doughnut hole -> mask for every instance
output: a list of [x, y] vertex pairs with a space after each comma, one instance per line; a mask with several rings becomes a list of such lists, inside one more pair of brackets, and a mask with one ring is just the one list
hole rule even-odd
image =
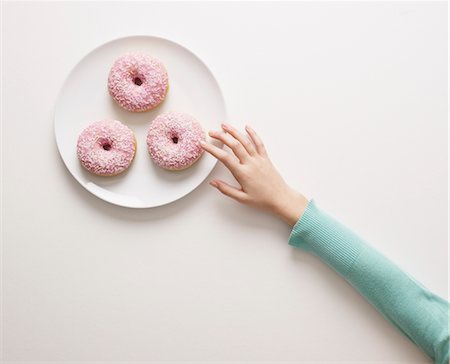
[[168, 133], [169, 140], [174, 144], [172, 145], [178, 144], [180, 140], [178, 133], [174, 131], [172, 131]]
[[139, 76], [134, 76], [132, 80], [135, 85], [140, 86], [143, 84], [143, 78]]
[[108, 151], [112, 148], [112, 144], [110, 140], [103, 138], [101, 139], [99, 139], [99, 144], [102, 149], [106, 151]]

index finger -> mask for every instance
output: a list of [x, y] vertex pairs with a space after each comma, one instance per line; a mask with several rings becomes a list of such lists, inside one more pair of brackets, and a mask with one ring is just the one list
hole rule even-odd
[[212, 155], [220, 161], [233, 173], [236, 169], [238, 164], [235, 158], [233, 157], [228, 153], [222, 149], [210, 143], [201, 140], [200, 143], [203, 149]]

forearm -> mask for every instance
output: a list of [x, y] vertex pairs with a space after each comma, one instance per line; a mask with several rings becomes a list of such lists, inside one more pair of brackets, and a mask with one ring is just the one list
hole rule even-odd
[[310, 201], [298, 222], [294, 226], [289, 240], [290, 244], [311, 252], [318, 256], [339, 273], [389, 320], [426, 353], [438, 363], [447, 363], [449, 352], [449, 331], [448, 327], [449, 313], [449, 306], [447, 302], [430, 292], [381, 254], [367, 244], [358, 236], [334, 219], [317, 208], [314, 201]]

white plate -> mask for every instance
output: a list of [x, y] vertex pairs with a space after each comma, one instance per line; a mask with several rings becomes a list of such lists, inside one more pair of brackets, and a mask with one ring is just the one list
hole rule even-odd
[[[205, 131], [216, 129], [225, 118], [225, 106], [222, 94], [217, 82], [211, 72], [201, 60], [186, 48], [166, 39], [150, 36], [131, 36], [111, 41], [95, 49], [83, 58], [70, 73], [61, 90], [56, 104], [54, 120], [57, 146], [65, 164], [75, 179], [91, 193], [104, 200], [117, 205], [134, 208], [146, 208], [159, 206], [176, 200], [191, 192], [204, 181], [215, 165], [216, 159], [206, 153], [191, 167], [185, 170], [173, 172], [161, 169], [152, 162], [146, 147], [146, 134], [151, 121], [159, 114], [166, 111], [178, 111], [193, 115], [202, 125]], [[108, 93], [107, 78], [111, 67], [116, 58], [127, 52], [145, 52], [159, 59], [165, 64], [169, 77], [169, 90], [164, 102], [155, 109], [147, 112], [139, 113], [128, 112], [117, 105]], [[115, 177], [102, 177], [91, 174], [82, 167], [77, 159], [76, 148], [77, 139], [81, 131], [91, 123], [106, 118], [111, 118], [119, 120], [132, 129], [136, 135], [137, 143], [136, 156], [129, 170]]]

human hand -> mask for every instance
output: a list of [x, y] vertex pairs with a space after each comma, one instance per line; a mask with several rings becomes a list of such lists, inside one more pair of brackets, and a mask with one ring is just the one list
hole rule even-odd
[[232, 150], [233, 155], [210, 143], [202, 142], [202, 147], [224, 164], [233, 175], [241, 187], [236, 188], [221, 180], [215, 179], [209, 183], [224, 194], [242, 203], [273, 213], [287, 222], [290, 226], [294, 226], [306, 208], [308, 201], [303, 195], [288, 186], [271, 162], [261, 139], [252, 128], [246, 126], [246, 136], [230, 125], [222, 124], [222, 131], [210, 131], [209, 136], [225, 144]]

